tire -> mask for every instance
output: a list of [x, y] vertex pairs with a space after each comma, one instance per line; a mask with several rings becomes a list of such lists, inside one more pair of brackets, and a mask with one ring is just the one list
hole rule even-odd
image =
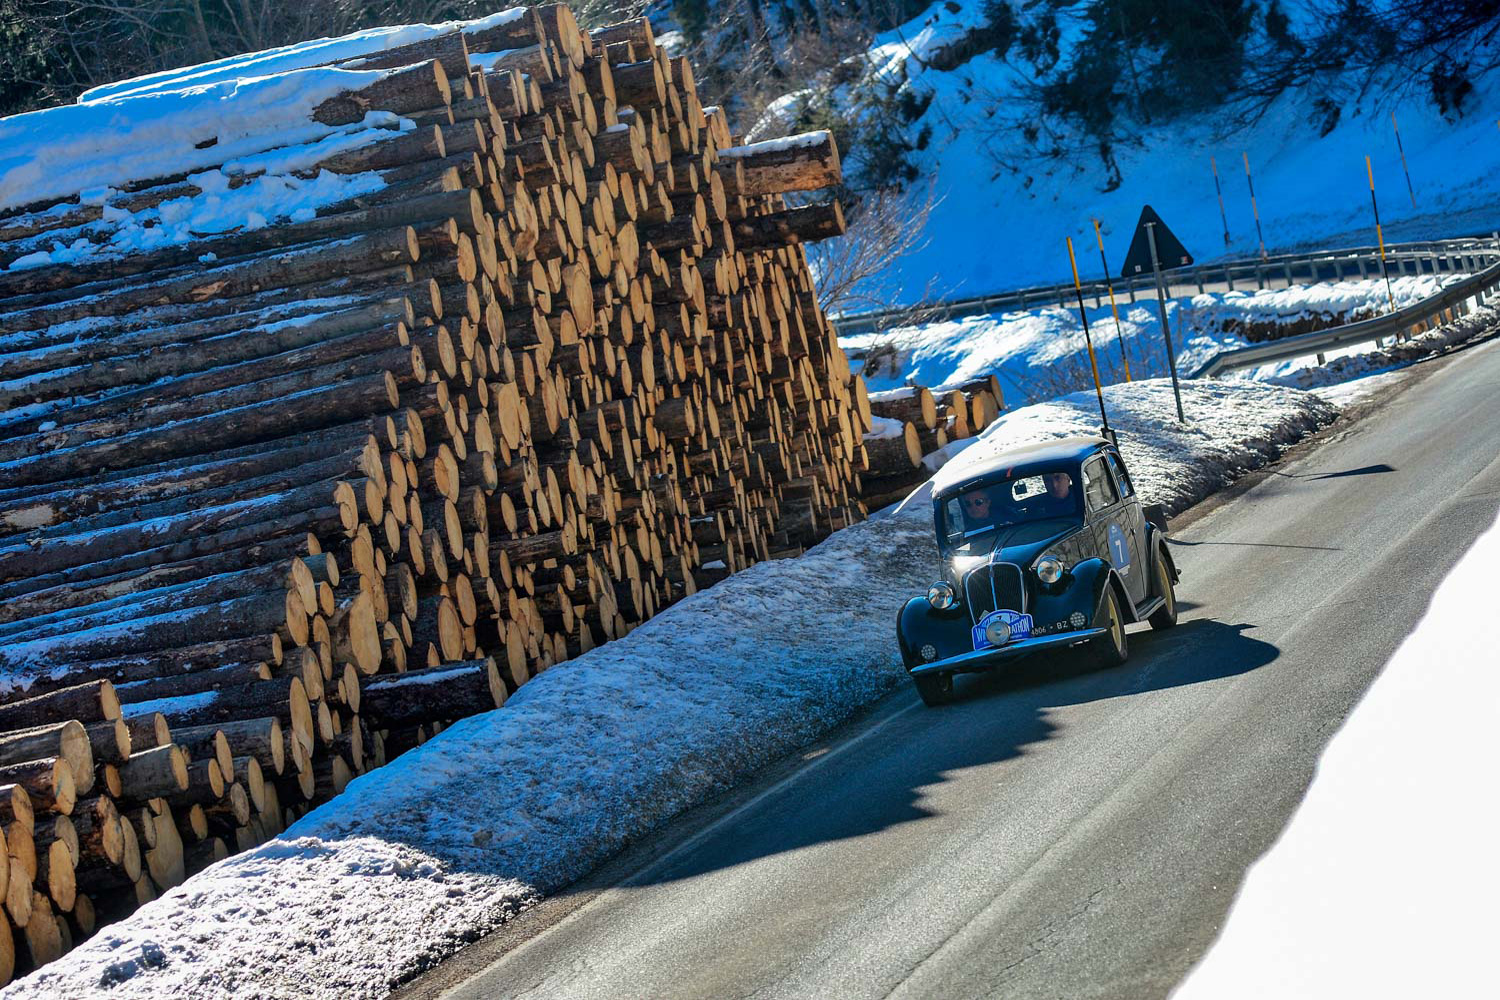
[[1164, 598], [1165, 604], [1149, 617], [1148, 621], [1153, 630], [1164, 630], [1177, 625], [1178, 615], [1174, 585], [1171, 578], [1171, 572], [1164, 557], [1159, 554], [1156, 560], [1156, 583], [1158, 595]]
[[1114, 587], [1106, 584], [1103, 595], [1094, 617], [1093, 626], [1110, 629], [1104, 634], [1090, 640], [1086, 648], [1088, 660], [1099, 670], [1122, 665], [1128, 659], [1128, 642], [1125, 630], [1126, 623]]
[[912, 679], [923, 702], [929, 707], [936, 707], [950, 703], [955, 697], [952, 673], [929, 674], [912, 675]]

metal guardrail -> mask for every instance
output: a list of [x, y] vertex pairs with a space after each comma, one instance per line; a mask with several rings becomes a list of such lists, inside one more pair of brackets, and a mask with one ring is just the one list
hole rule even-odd
[[[1263, 289], [1284, 281], [1284, 286], [1338, 280], [1348, 277], [1379, 277], [1382, 273], [1378, 246], [1210, 263], [1164, 273], [1168, 296], [1205, 292], [1211, 286], [1223, 285], [1225, 290], [1253, 287]], [[1055, 304], [1072, 308], [1077, 302], [1073, 284], [1057, 284], [902, 308], [872, 311], [830, 318], [838, 336], [875, 333], [920, 310], [926, 323], [1013, 309], [1032, 309]], [[1387, 270], [1392, 276], [1470, 272], [1481, 269], [1480, 258], [1491, 257], [1500, 246], [1500, 234], [1489, 237], [1392, 244], [1386, 247]], [[1115, 298], [1122, 303], [1134, 303], [1138, 297], [1154, 299], [1154, 282], [1150, 274], [1114, 281]], [[1083, 284], [1085, 300], [1092, 299], [1096, 309], [1108, 302], [1108, 288], [1102, 280]]]
[[1471, 299], [1483, 306], [1485, 296], [1500, 287], [1500, 254], [1493, 249], [1484, 255], [1488, 266], [1478, 273], [1450, 285], [1425, 299], [1388, 314], [1324, 330], [1279, 339], [1250, 347], [1220, 352], [1190, 376], [1194, 378], [1212, 377], [1226, 372], [1309, 355], [1320, 355], [1328, 350], [1363, 343], [1378, 342], [1388, 337], [1399, 338], [1415, 326], [1443, 318], [1451, 318], [1454, 312], [1466, 312], [1462, 305]]

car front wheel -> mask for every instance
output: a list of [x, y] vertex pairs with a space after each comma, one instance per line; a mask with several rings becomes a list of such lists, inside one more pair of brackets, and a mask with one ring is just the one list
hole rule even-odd
[[1108, 668], [1123, 664], [1128, 656], [1128, 644], [1125, 629], [1125, 622], [1115, 590], [1106, 584], [1103, 595], [1094, 617], [1093, 627], [1107, 629], [1105, 633], [1088, 642], [1088, 656], [1097, 668]]
[[1157, 595], [1163, 598], [1164, 604], [1147, 619], [1154, 630], [1161, 630], [1169, 628], [1177, 624], [1177, 608], [1174, 585], [1171, 578], [1171, 572], [1164, 558], [1159, 555], [1156, 561]]
[[950, 703], [954, 697], [953, 675], [949, 673], [926, 673], [912, 676], [919, 695], [924, 703], [931, 708]]

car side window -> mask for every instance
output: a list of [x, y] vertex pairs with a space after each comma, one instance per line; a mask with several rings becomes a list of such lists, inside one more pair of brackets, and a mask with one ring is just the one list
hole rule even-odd
[[1083, 475], [1087, 512], [1092, 513], [1110, 506], [1118, 501], [1119, 497], [1105, 467], [1103, 459], [1097, 457], [1084, 464]]
[[1106, 459], [1113, 475], [1120, 495], [1127, 498], [1134, 495], [1134, 489], [1121, 461], [1115, 454], [1106, 452]]

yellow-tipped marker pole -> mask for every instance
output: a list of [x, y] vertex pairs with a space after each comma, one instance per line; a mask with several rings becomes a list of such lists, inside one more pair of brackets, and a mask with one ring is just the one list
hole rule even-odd
[[1073, 245], [1070, 237], [1065, 237], [1075, 285], [1082, 324], [1091, 365], [1092, 374], [1101, 415], [1102, 427], [1105, 437], [1110, 437], [1110, 430], [1102, 392], [1097, 361], [1093, 347], [1087, 319], [1086, 310]]
[[1092, 221], [1097, 240], [1114, 320], [1117, 331], [1117, 338], [1121, 351], [1125, 377], [1126, 382], [1133, 381], [1116, 300], [1112, 286], [1111, 273], [1107, 263], [1099, 220], [1095, 217]]
[[1415, 210], [1416, 205], [1413, 187], [1397, 123], [1394, 111], [1391, 111], [1391, 119], [1407, 185], [1412, 206]]
[[1267, 256], [1261, 225], [1258, 213], [1258, 209], [1247, 152], [1242, 151], [1242, 157], [1246, 174], [1253, 214], [1256, 226], [1260, 255], [1264, 260]]
[[1376, 227], [1382, 272], [1388, 292], [1388, 300], [1391, 310], [1395, 310], [1394, 300], [1389, 276], [1386, 264], [1386, 258], [1383, 240], [1383, 233], [1378, 213], [1378, 207], [1373, 179], [1373, 173], [1370, 156], [1366, 155], [1367, 174], [1372, 206]]

